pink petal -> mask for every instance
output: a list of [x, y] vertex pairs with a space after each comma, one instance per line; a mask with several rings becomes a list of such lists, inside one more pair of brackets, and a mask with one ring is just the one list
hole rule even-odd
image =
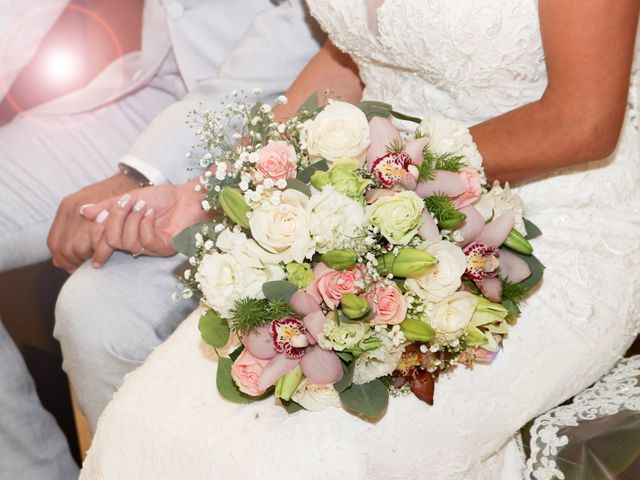
[[292, 307], [295, 313], [302, 316], [305, 316], [313, 312], [316, 312], [321, 310], [320, 304], [319, 304], [314, 297], [303, 291], [300, 290], [293, 294], [289, 301], [289, 303]]
[[287, 374], [292, 370], [300, 363], [300, 359], [289, 359], [283, 354], [279, 354], [274, 357], [265, 365], [259, 378], [257, 383], [259, 390], [265, 390], [275, 384], [277, 380]]
[[492, 278], [488, 278], [482, 281], [475, 282], [477, 286], [480, 290], [483, 295], [489, 300], [496, 303], [501, 301], [503, 288], [501, 280], [497, 276]]
[[423, 154], [424, 147], [429, 144], [429, 137], [422, 137], [420, 138], [411, 140], [406, 143], [403, 149], [404, 152], [408, 154], [411, 158], [414, 165], [419, 166], [423, 163], [424, 159]]
[[300, 363], [303, 372], [305, 376], [311, 384], [321, 385], [332, 384], [341, 379], [343, 374], [342, 364], [339, 358], [334, 352], [325, 350], [316, 345], [312, 347], [308, 347], [305, 354]]
[[466, 218], [459, 230], [459, 231], [463, 238], [463, 244], [465, 246], [473, 241], [478, 237], [485, 227], [485, 221], [478, 211], [473, 206], [467, 206], [459, 210], [460, 212], [465, 214]]
[[371, 189], [365, 193], [365, 198], [368, 204], [373, 204], [379, 199], [386, 196], [392, 196], [398, 193], [392, 190], [384, 189]]
[[321, 311], [316, 311], [305, 316], [304, 315], [303, 322], [305, 327], [315, 342], [317, 338], [318, 334], [322, 332], [325, 326], [326, 322], [326, 318], [323, 312]]
[[415, 193], [422, 198], [426, 198], [435, 195], [445, 195], [449, 197], [455, 197], [465, 192], [466, 190], [466, 185], [464, 181], [457, 173], [443, 170], [434, 170], [434, 179], [418, 183], [416, 188]]
[[528, 278], [532, 273], [528, 264], [521, 258], [507, 249], [500, 249], [500, 255], [499, 259], [500, 263], [500, 276], [514, 283], [518, 283]]
[[395, 142], [403, 143], [399, 132], [393, 125], [389, 119], [376, 116], [369, 123], [371, 141], [366, 156], [366, 164], [368, 169], [370, 169], [373, 161], [381, 157], [387, 153], [386, 147]]
[[486, 225], [480, 235], [473, 241], [483, 243], [490, 246], [494, 246], [498, 247], [502, 245], [515, 225], [515, 217], [513, 213], [507, 211], [498, 217], [493, 219], [490, 223]]
[[242, 341], [243, 344], [250, 354], [259, 359], [264, 360], [271, 360], [277, 353], [275, 349], [273, 339], [270, 334], [270, 325], [264, 325], [256, 329], [251, 330], [243, 336]]
[[413, 190], [416, 188], [417, 184], [417, 180], [415, 176], [413, 174], [409, 173], [405, 173], [400, 179], [398, 183], [407, 190]]
[[440, 234], [437, 226], [433, 218], [429, 212], [425, 210], [422, 216], [422, 224], [418, 231], [419, 236], [424, 240], [436, 242], [440, 240]]

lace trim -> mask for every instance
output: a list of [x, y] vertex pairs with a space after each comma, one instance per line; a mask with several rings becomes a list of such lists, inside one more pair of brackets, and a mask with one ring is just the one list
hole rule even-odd
[[568, 437], [557, 435], [561, 427], [570, 426], [577, 426], [580, 420], [593, 420], [600, 417], [613, 415], [624, 409], [636, 411], [640, 411], [640, 354], [630, 358], [621, 360], [612, 371], [603, 377], [595, 384], [575, 397], [572, 404], [556, 408], [542, 415], [536, 419], [531, 430], [531, 455], [527, 463], [525, 478], [539, 480], [565, 480], [565, 476], [558, 467], [554, 459], [560, 449], [568, 444]]

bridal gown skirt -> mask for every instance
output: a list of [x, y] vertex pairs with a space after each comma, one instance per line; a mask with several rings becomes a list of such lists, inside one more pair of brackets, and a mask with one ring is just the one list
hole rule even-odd
[[386, 415], [374, 424], [332, 407], [320, 412], [301, 411], [290, 415], [271, 398], [248, 405], [236, 405], [223, 400], [216, 391], [216, 353], [201, 341], [197, 325], [199, 312], [194, 312], [163, 345], [153, 352], [143, 366], [129, 375], [99, 421], [96, 434], [81, 475], [82, 480], [165, 479], [364, 479], [515, 480], [522, 478], [523, 459], [512, 437], [527, 421], [578, 393], [608, 371], [626, 350], [638, 332], [640, 281], [638, 200], [636, 193], [640, 172], [627, 169], [640, 158], [638, 132], [628, 125], [617, 156], [621, 168], [612, 165], [612, 159], [520, 188], [531, 219], [541, 227], [544, 235], [532, 241], [537, 255], [547, 267], [542, 285], [527, 301], [517, 325], [511, 331], [494, 363], [469, 369], [461, 366], [438, 380], [434, 406], [429, 406], [413, 396], [391, 398]]

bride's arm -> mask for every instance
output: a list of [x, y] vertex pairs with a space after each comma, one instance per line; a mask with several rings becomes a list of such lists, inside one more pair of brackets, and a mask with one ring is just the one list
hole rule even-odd
[[539, 11], [542, 36], [548, 74], [548, 87], [540, 100], [517, 109], [473, 127], [471, 132], [483, 156], [488, 177], [516, 182], [534, 178], [559, 168], [604, 158], [614, 150], [618, 140], [626, 108], [630, 73], [640, 4], [640, 0], [539, 0]]

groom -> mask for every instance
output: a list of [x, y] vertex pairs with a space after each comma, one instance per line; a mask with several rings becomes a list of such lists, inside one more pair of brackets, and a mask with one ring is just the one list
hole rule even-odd
[[[188, 301], [175, 302], [170, 298], [178, 282], [172, 272], [184, 259], [140, 257], [134, 260], [129, 254], [116, 252], [102, 268], [95, 269], [87, 261], [73, 274], [61, 292], [56, 309], [56, 326], [54, 334], [61, 344], [64, 357], [64, 368], [70, 378], [80, 405], [94, 431], [98, 417], [127, 373], [141, 364], [149, 353], [169, 336], [194, 305]], [[224, 96], [234, 90], [250, 91], [255, 87], [261, 87], [263, 97], [269, 99], [283, 92], [320, 46], [317, 27], [310, 23], [302, 0], [279, 1], [256, 16], [250, 26], [215, 75], [197, 80], [184, 100], [174, 104], [157, 117], [132, 145], [123, 158], [128, 166], [123, 172], [144, 185], [150, 179], [147, 171], [154, 173], [153, 183], [182, 183], [187, 177], [189, 164], [184, 155], [197, 140], [192, 130], [185, 125], [188, 113], [195, 109], [217, 109]], [[208, 36], [192, 36], [190, 49], [173, 49], [179, 68], [208, 46]], [[230, 5], [222, 2], [202, 2], [200, 14], [193, 13], [192, 21], [201, 20], [209, 5]], [[233, 20], [225, 19], [223, 28], [233, 31], [235, 27]], [[53, 256], [65, 259], [58, 254], [64, 246], [54, 245]], [[217, 23], [211, 18], [213, 32]], [[66, 241], [74, 242], [77, 236]]]

